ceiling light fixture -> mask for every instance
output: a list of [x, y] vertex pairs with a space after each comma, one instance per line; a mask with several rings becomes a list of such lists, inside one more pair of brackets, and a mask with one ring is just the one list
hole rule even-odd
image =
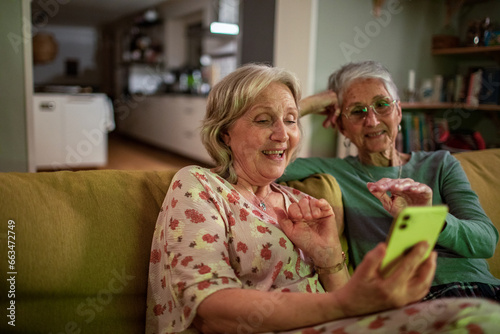
[[237, 24], [218, 22], [212, 22], [210, 25], [210, 32], [213, 33], [217, 34], [238, 35], [239, 33], [239, 27]]

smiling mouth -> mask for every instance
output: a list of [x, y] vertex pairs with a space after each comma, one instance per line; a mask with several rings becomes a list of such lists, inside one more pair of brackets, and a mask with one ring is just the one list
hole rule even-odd
[[265, 150], [261, 152], [266, 155], [279, 155], [277, 156], [281, 157], [283, 156], [285, 151], [283, 150]]
[[367, 134], [364, 136], [371, 137], [376, 137], [381, 135], [385, 133], [385, 130], [380, 130], [382, 131]]

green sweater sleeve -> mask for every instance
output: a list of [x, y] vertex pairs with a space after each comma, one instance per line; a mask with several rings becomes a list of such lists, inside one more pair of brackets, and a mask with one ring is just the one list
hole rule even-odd
[[458, 160], [448, 153], [444, 158], [441, 171], [442, 175], [439, 182], [440, 194], [434, 193], [434, 196], [440, 196], [443, 203], [448, 205], [449, 209], [449, 213], [446, 219], [446, 227], [441, 233], [437, 244], [452, 250], [462, 256], [470, 258], [488, 258], [493, 256], [498, 240], [498, 232], [480, 205], [479, 200], [476, 194], [472, 189], [465, 173]]

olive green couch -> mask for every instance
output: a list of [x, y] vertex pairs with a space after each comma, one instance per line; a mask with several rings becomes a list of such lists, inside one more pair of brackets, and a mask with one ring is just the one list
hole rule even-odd
[[[4, 314], [0, 323], [0, 333], [144, 333], [146, 289], [151, 240], [158, 212], [175, 170], [155, 171], [131, 171], [101, 170], [75, 172], [65, 171], [42, 173], [0, 173], [0, 269], [0, 306]], [[496, 225], [500, 228], [500, 206], [497, 202], [500, 198], [500, 149], [458, 154], [458, 155], [485, 209]], [[302, 181], [294, 181], [289, 184], [316, 197], [323, 197], [336, 204], [335, 211], [341, 215], [341, 198], [337, 182], [329, 175], [317, 175]], [[500, 254], [490, 260], [491, 271], [500, 278]]]

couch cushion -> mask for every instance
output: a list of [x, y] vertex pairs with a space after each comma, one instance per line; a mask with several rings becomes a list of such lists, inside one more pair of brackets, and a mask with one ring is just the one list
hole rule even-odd
[[[151, 240], [159, 209], [175, 171], [155, 172], [113, 171], [84, 171], [80, 172], [26, 173], [0, 173], [0, 188], [3, 194], [1, 216], [0, 236], [7, 235], [7, 221], [15, 221], [16, 279], [16, 329], [21, 332], [38, 333], [78, 332], [78, 328], [87, 333], [138, 333], [144, 331], [145, 296]], [[7, 268], [6, 257], [2, 256], [0, 262], [1, 268]], [[0, 284], [2, 292], [7, 291], [4, 278]], [[1, 252], [7, 254], [6, 243], [2, 241]], [[2, 298], [1, 306], [5, 311], [6, 299]]]
[[[473, 189], [477, 194], [481, 204], [486, 213], [493, 222], [496, 228], [500, 230], [500, 206], [499, 202], [500, 196], [500, 149], [486, 149], [488, 150], [475, 151], [453, 154], [460, 162], [465, 171]], [[494, 276], [500, 278], [500, 250], [498, 246], [493, 257], [488, 260], [490, 266], [490, 270]]]

